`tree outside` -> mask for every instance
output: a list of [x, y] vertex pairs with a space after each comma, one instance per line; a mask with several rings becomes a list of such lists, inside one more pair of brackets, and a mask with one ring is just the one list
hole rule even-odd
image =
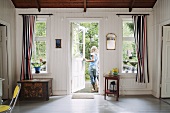
[[[46, 40], [43, 39], [46, 38], [46, 22], [44, 21], [37, 21], [35, 25], [35, 35], [33, 43], [32, 55], [31, 59], [31, 63], [39, 63], [40, 61], [41, 58], [45, 63], [46, 61]], [[46, 65], [45, 67], [44, 65], [45, 69], [42, 70], [46, 70]]]
[[137, 64], [136, 66], [138, 59], [137, 61], [136, 51], [136, 47], [134, 37], [134, 23], [131, 21], [123, 21], [123, 71], [127, 71], [129, 70], [133, 71], [136, 70], [137, 66]]

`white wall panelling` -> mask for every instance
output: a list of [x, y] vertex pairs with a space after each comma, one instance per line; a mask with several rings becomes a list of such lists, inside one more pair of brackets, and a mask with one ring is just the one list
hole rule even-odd
[[[50, 24], [51, 28], [50, 35], [52, 35], [48, 37], [50, 54], [49, 63], [50, 61], [50, 76], [48, 73], [48, 77], [52, 77], [53, 79], [53, 91], [55, 95], [57, 95], [70, 94], [71, 90], [71, 85], [70, 87], [71, 81], [71, 74], [70, 76], [71, 70], [71, 60], [70, 55], [71, 45], [70, 38], [69, 23], [70, 19], [83, 19], [88, 20], [93, 19], [97, 18], [95, 19], [101, 22], [99, 27], [100, 31], [99, 35], [100, 51], [100, 94], [102, 94], [104, 89], [103, 84], [103, 75], [104, 73], [108, 73], [113, 67], [118, 67], [120, 66], [120, 62], [118, 61], [122, 58], [119, 58], [120, 50], [121, 36], [121, 18], [120, 18], [115, 14], [120, 13], [129, 13], [127, 9], [88, 9], [87, 12], [83, 12], [83, 9], [42, 9], [41, 13], [50, 13], [54, 14], [50, 17]], [[21, 43], [20, 41], [22, 37], [22, 23], [21, 25], [22, 18], [17, 14], [36, 13], [40, 13], [35, 9], [17, 9], [16, 12], [17, 36], [16, 34], [17, 40], [17, 48], [20, 48], [17, 52], [17, 76], [19, 76], [20, 70], [20, 66], [21, 56], [20, 58], [21, 51], [20, 46], [21, 48]], [[132, 94], [132, 93], [128, 93], [128, 91], [133, 90], [133, 95], [134, 94], [138, 94], [142, 92], [144, 90], [149, 91], [150, 95], [151, 93], [152, 83], [150, 83], [145, 85], [135, 84], [135, 82], [134, 75], [132, 79], [125, 78], [131, 76], [129, 75], [126, 76], [122, 75], [124, 77], [122, 81], [127, 83], [128, 85], [129, 83], [128, 88], [126, 87], [127, 90], [127, 94]], [[109, 33], [114, 33], [117, 35], [117, 39], [116, 50], [106, 50], [106, 34]], [[150, 32], [148, 32], [148, 37], [151, 37], [150, 41], [148, 45], [152, 43], [153, 42], [152, 38], [152, 34], [153, 28], [151, 27], [153, 23], [152, 20], [152, 15], [148, 15], [148, 24]], [[62, 48], [59, 49], [55, 48], [55, 39], [57, 38], [62, 39]], [[136, 9], [134, 13], [151, 13], [152, 9]], [[154, 57], [152, 55], [150, 56], [149, 54], [149, 58], [150, 58]], [[151, 69], [153, 65], [149, 65]], [[124, 83], [122, 87], [123, 88], [125, 88]], [[137, 85], [134, 88], [133, 85]], [[150, 72], [151, 74], [150, 75], [152, 76], [152, 72]], [[132, 83], [131, 85], [132, 81], [134, 81], [133, 84]], [[150, 52], [152, 49], [151, 47]]]

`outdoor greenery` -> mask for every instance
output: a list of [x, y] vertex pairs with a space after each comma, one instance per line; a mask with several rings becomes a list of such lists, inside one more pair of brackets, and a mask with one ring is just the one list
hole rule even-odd
[[41, 62], [37, 62], [31, 63], [33, 67], [40, 67], [46, 64], [46, 61], [39, 61]]
[[32, 59], [34, 62], [37, 61], [39, 61], [39, 59], [44, 59], [42, 60], [46, 59], [46, 41], [35, 41], [34, 43], [34, 47], [37, 49], [34, 49]]
[[86, 47], [85, 52], [85, 57], [88, 59], [90, 59], [90, 50], [92, 46], [94, 46], [98, 47], [98, 43], [99, 39], [98, 35], [99, 33], [98, 34], [99, 28], [98, 23], [80, 23], [80, 26], [82, 26], [86, 28], [87, 30], [87, 32], [85, 34], [85, 47], [86, 45], [85, 49]]
[[[41, 22], [37, 21], [35, 27], [35, 38], [33, 44], [32, 54], [31, 61], [32, 67], [42, 67], [40, 66], [45, 65], [46, 61], [45, 62], [46, 58], [46, 41], [40, 39], [45, 38], [46, 38], [46, 22], [42, 22], [41, 20]], [[39, 62], [40, 59], [44, 60], [42, 61], [44, 62]]]
[[136, 66], [138, 59], [137, 61], [136, 48], [134, 37], [134, 23], [131, 21], [123, 21], [123, 70], [127, 70], [125, 69], [129, 70], [131, 66], [134, 70], [135, 69], [137, 65]]
[[35, 27], [35, 31], [36, 37], [46, 37], [46, 22], [38, 22], [37, 20]]
[[[91, 22], [83, 22], [81, 23], [73, 23], [72, 26], [74, 29], [73, 28], [73, 32], [76, 31], [76, 30], [79, 31], [77, 30], [79, 29], [77, 29], [73, 27], [75, 26], [79, 26], [79, 28], [84, 29], [85, 29], [86, 33], [85, 31], [85, 57], [86, 59], [90, 59], [90, 50], [92, 46], [94, 46], [98, 47], [99, 38], [98, 36], [98, 32], [99, 28], [98, 23], [93, 22], [89, 23]], [[81, 55], [83, 51], [83, 31], [82, 33], [81, 30], [79, 30], [81, 32], [77, 33], [79, 34], [75, 34], [73, 33], [73, 34], [76, 38], [73, 40], [75, 44], [76, 40], [80, 41], [78, 43], [73, 46], [73, 50], [74, 52], [72, 53], [76, 53], [74, 55], [74, 57], [77, 57]], [[88, 80], [90, 79], [88, 68], [89, 68], [89, 62], [86, 62], [85, 65], [85, 79]], [[78, 54], [79, 53], [81, 54]]]

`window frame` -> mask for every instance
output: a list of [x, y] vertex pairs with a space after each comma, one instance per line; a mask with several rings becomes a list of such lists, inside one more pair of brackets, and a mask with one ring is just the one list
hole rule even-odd
[[[40, 71], [40, 73], [37, 73], [43, 75], [43, 74], [47, 75], [46, 74], [50, 73], [49, 69], [50, 71], [49, 59], [49, 55], [50, 51], [49, 50], [49, 46], [47, 46], [51, 44], [49, 44], [50, 42], [50, 38], [46, 38], [51, 36], [49, 36], [50, 27], [49, 23], [50, 23], [48, 18], [46, 17], [37, 17], [36, 23], [37, 21], [42, 22], [46, 22], [46, 37], [36, 36], [36, 33], [33, 41], [46, 41], [46, 71]], [[37, 75], [33, 70], [32, 73], [33, 75]], [[36, 31], [36, 28], [35, 29]]]
[[119, 65], [120, 63], [119, 68], [120, 69], [119, 72], [121, 75], [130, 75], [135, 76], [136, 74], [137, 73], [127, 72], [129, 73], [123, 72], [123, 41], [135, 41], [134, 37], [125, 37], [127, 36], [123, 37], [123, 21], [128, 21], [128, 20], [132, 21], [132, 17], [130, 16], [126, 16], [128, 17], [121, 17], [121, 23], [120, 21], [121, 26], [120, 24], [121, 28], [120, 26], [121, 30], [121, 35], [120, 36], [122, 37], [120, 41], [120, 51], [121, 49], [120, 54], [120, 59], [121, 57], [120, 61]]

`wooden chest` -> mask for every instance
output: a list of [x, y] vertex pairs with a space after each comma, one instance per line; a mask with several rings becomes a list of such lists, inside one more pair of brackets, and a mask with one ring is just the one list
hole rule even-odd
[[52, 94], [52, 78], [37, 78], [39, 79], [27, 80], [18, 81], [18, 83], [21, 83], [21, 89], [19, 97], [20, 100], [49, 100], [49, 96], [53, 95]]

